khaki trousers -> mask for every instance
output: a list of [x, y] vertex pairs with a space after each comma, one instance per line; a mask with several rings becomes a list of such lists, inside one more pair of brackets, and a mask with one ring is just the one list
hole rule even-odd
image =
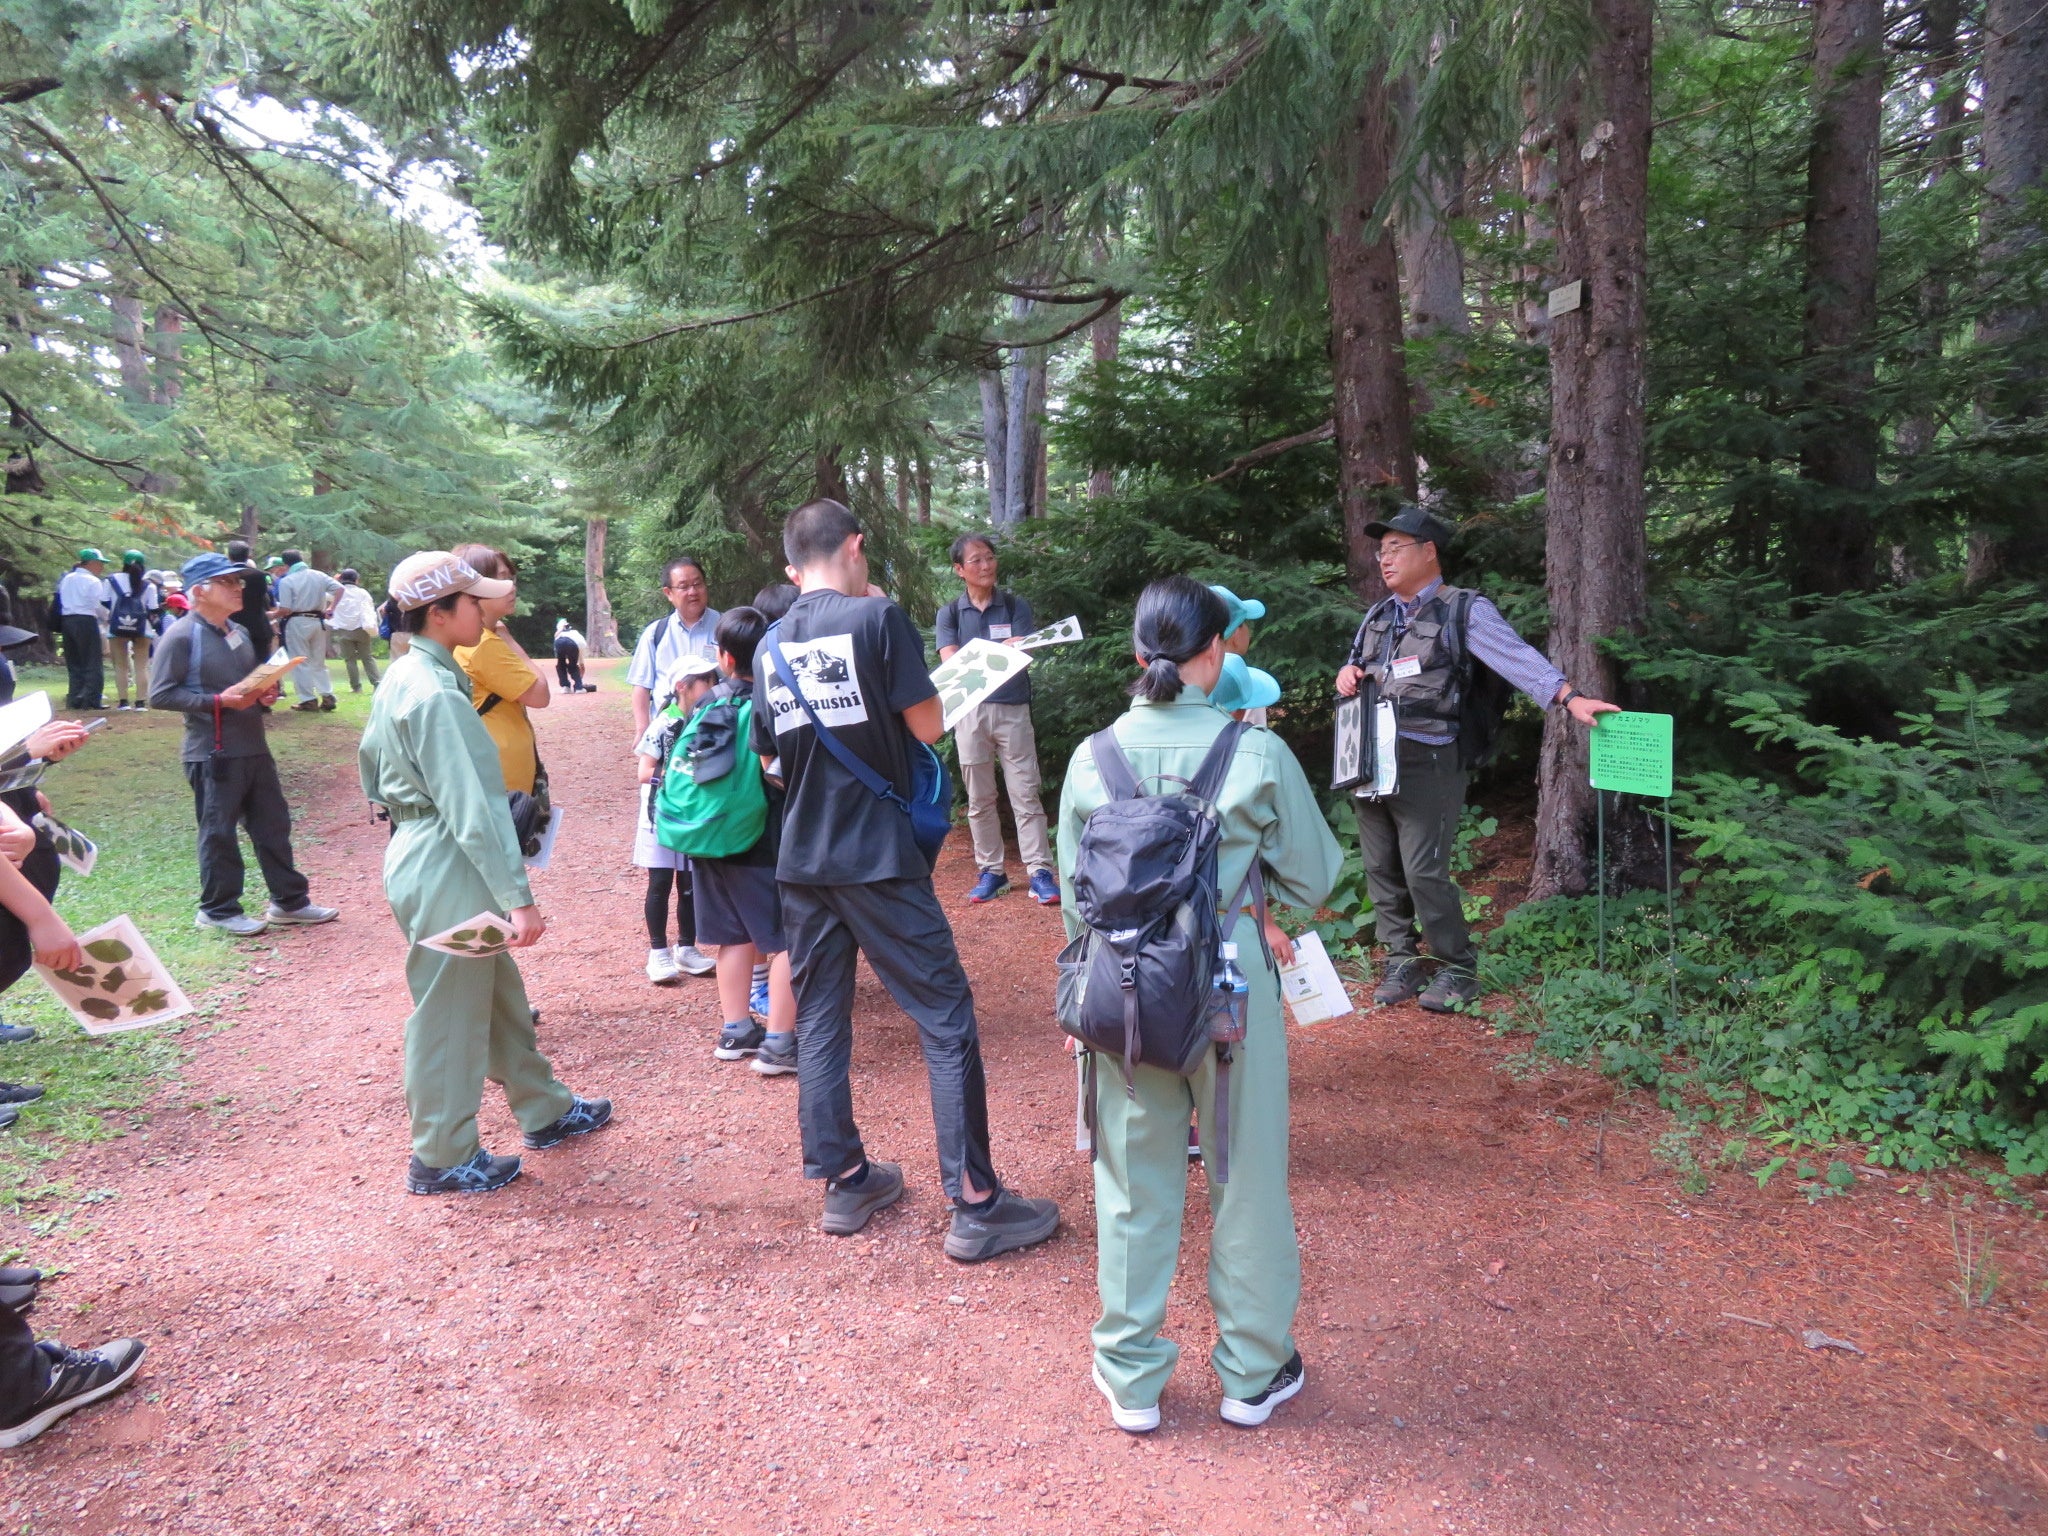
[[150, 640], [148, 636], [117, 636], [110, 636], [113, 669], [118, 701], [125, 703], [131, 700], [146, 701], [148, 694], [148, 660]]
[[1006, 857], [997, 802], [996, 769], [1000, 763], [1017, 829], [1020, 858], [1027, 872], [1053, 869], [1035, 737], [1029, 704], [983, 704], [970, 711], [956, 729], [956, 747], [969, 802], [968, 818], [975, 860], [980, 870], [1002, 872]]

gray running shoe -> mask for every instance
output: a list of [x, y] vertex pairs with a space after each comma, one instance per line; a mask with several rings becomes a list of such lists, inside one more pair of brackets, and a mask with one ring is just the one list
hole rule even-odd
[[795, 1037], [793, 1033], [785, 1035], [765, 1035], [751, 1064], [752, 1071], [763, 1076], [787, 1075], [797, 1072]]
[[1389, 959], [1383, 978], [1373, 992], [1372, 997], [1374, 1004], [1383, 1006], [1397, 1004], [1417, 997], [1423, 989], [1424, 975], [1424, 964], [1418, 957]]
[[216, 918], [202, 912], [195, 917], [195, 926], [201, 928], [214, 928], [239, 937], [252, 937], [266, 931], [268, 924], [263, 920], [242, 913]]
[[988, 1211], [978, 1213], [956, 1205], [944, 1249], [948, 1257], [963, 1263], [981, 1262], [1007, 1252], [1027, 1247], [1053, 1236], [1060, 1217], [1056, 1203], [1048, 1199], [1030, 1199], [1003, 1190]]
[[875, 1213], [897, 1202], [904, 1193], [905, 1186], [900, 1166], [870, 1158], [867, 1174], [861, 1186], [854, 1189], [835, 1180], [827, 1182], [822, 1230], [829, 1235], [851, 1235], [860, 1231]]
[[43, 1392], [11, 1421], [0, 1423], [0, 1448], [14, 1448], [29, 1442], [67, 1415], [117, 1392], [133, 1378], [144, 1356], [145, 1345], [136, 1340], [121, 1338], [89, 1351], [68, 1349], [56, 1340], [45, 1341], [35, 1346], [50, 1362], [49, 1380]]
[[556, 1120], [539, 1131], [523, 1134], [524, 1145], [530, 1150], [543, 1150], [553, 1147], [570, 1138], [589, 1134], [605, 1127], [612, 1117], [612, 1102], [607, 1099], [588, 1099], [572, 1096], [572, 1107]]
[[1451, 1013], [1469, 1011], [1481, 998], [1481, 987], [1476, 974], [1466, 969], [1446, 967], [1439, 971], [1418, 1000], [1421, 1008], [1436, 1013]]
[[480, 1148], [467, 1162], [442, 1170], [424, 1164], [415, 1154], [410, 1161], [407, 1179], [408, 1192], [419, 1195], [486, 1192], [500, 1188], [517, 1178], [521, 1170], [521, 1159], [515, 1156], [495, 1156]]
[[264, 916], [266, 922], [273, 925], [292, 926], [307, 926], [327, 923], [336, 919], [339, 913], [337, 908], [320, 906], [310, 903], [297, 909], [287, 910], [272, 901], [266, 908]]

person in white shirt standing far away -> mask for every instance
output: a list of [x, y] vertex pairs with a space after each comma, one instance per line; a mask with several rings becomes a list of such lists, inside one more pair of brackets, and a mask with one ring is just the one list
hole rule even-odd
[[359, 584], [359, 574], [354, 568], [345, 568], [339, 573], [342, 587], [326, 620], [336, 652], [346, 665], [351, 691], [362, 692], [359, 667], [373, 691], [381, 678], [374, 656], [374, 646], [378, 636], [377, 605], [370, 593]]

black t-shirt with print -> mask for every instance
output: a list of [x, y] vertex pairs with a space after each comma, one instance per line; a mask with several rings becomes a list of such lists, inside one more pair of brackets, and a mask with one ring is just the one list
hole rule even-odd
[[[904, 611], [885, 598], [852, 598], [826, 588], [806, 593], [791, 606], [776, 634], [812, 708], [845, 747], [908, 797], [912, 787], [912, 739], [900, 712], [934, 696], [922, 639]], [[816, 743], [814, 730], [763, 645], [754, 667], [757, 690], [754, 741], [757, 752], [780, 756], [787, 791], [777, 874], [785, 882], [824, 885], [863, 884], [887, 879], [928, 877], [931, 864], [916, 846], [905, 811], [874, 794]]]

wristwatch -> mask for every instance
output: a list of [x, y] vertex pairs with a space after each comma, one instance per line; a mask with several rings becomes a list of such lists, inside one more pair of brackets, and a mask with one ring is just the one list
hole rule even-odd
[[1570, 704], [1574, 701], [1586, 697], [1577, 690], [1567, 685], [1567, 690], [1563, 697], [1557, 701], [1556, 707], [1568, 710]]

